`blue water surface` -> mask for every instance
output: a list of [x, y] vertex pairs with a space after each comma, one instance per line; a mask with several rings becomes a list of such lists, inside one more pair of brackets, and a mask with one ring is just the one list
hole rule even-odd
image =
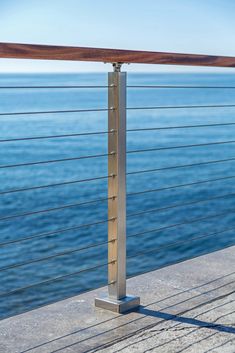
[[[93, 158], [14, 167], [8, 166], [33, 162], [58, 160], [90, 155], [107, 154], [107, 134], [73, 136], [45, 139], [5, 141], [9, 139], [107, 131], [107, 111], [43, 114], [1, 115], [0, 146], [0, 276], [1, 290], [0, 313], [2, 318], [13, 315], [107, 284], [107, 266], [98, 267], [88, 272], [82, 270], [107, 263], [107, 200], [57, 210], [49, 209], [107, 198], [107, 156]], [[127, 110], [127, 130], [153, 128], [153, 130], [127, 131], [127, 151], [160, 148], [154, 151], [127, 154], [127, 273], [131, 276], [235, 244], [235, 210], [234, 206], [235, 186], [235, 107]], [[107, 88], [52, 89], [0, 89], [0, 114], [5, 113], [107, 108]], [[197, 105], [235, 105], [235, 89], [190, 88], [127, 88], [127, 104], [129, 108], [143, 107]], [[128, 85], [178, 85], [235, 87], [235, 75], [227, 74], [128, 74]], [[7, 75], [0, 75], [0, 86], [107, 85], [107, 74], [55, 74]], [[103, 245], [50, 258], [50, 256], [103, 242]], [[178, 168], [171, 167], [221, 160], [226, 161]], [[161, 148], [195, 144], [203, 146], [168, 149]], [[22, 214], [42, 210], [50, 211], [29, 215]], [[222, 141], [231, 143], [204, 145], [209, 143]], [[44, 187], [31, 190], [18, 190], [37, 186]], [[154, 170], [147, 173], [131, 174], [143, 170]], [[47, 259], [28, 264], [23, 264], [41, 258]], [[78, 180], [98, 178], [104, 178], [83, 182]], [[140, 212], [154, 209], [152, 212], [135, 214]], [[91, 223], [97, 223], [92, 226], [79, 227]], [[179, 129], [178, 126], [194, 126]], [[150, 192], [131, 195], [143, 191]], [[201, 127], [194, 125], [211, 125]]]

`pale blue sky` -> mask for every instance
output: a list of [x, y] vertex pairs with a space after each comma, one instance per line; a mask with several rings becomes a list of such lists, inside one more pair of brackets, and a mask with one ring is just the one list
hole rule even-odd
[[[47, 44], [132, 49], [159, 51], [229, 55], [235, 56], [235, 0], [229, 0], [93, 0], [0, 0], [0, 42], [11, 42]], [[87, 63], [35, 61], [24, 61], [6, 60], [0, 59], [0, 71], [107, 71], [109, 67], [103, 64]], [[159, 70], [159, 66], [130, 65], [125, 68], [129, 71], [138, 71]], [[174, 67], [164, 67], [165, 71], [175, 69]]]

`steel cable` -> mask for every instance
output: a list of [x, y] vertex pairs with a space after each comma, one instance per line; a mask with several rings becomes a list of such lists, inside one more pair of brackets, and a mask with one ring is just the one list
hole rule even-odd
[[92, 178], [82, 179], [67, 181], [61, 182], [59, 183], [47, 184], [36, 186], [24, 188], [15, 189], [3, 191], [0, 191], [0, 195], [4, 195], [18, 192], [22, 192], [35, 190], [53, 187], [68, 185], [79, 183], [87, 182], [105, 179], [111, 177], [113, 177], [113, 175], [111, 176], [104, 176]]
[[166, 89], [164, 88], [181, 89], [235, 89], [235, 87], [233, 86], [201, 86], [183, 85], [127, 85], [127, 88], [146, 88], [150, 89], [155, 88], [161, 88]]
[[170, 106], [163, 106], [137, 107], [128, 107], [127, 110], [150, 110], [167, 109], [186, 109], [205, 108], [231, 108], [235, 107], [235, 105], [233, 104], [220, 104], [218, 105], [188, 105]]
[[145, 251], [139, 252], [133, 255], [128, 255], [127, 258], [132, 258], [143, 255], [148, 254], [153, 252], [157, 252], [167, 248], [170, 248], [180, 244], [190, 243], [189, 242], [198, 240], [204, 238], [220, 234], [230, 231], [235, 229], [235, 225], [234, 227], [224, 229], [224, 230], [207, 234], [203, 234], [200, 236], [194, 237], [190, 239], [181, 241], [179, 241], [160, 247]]
[[10, 112], [0, 113], [0, 116], [6, 116], [25, 115], [30, 115], [49, 114], [57, 114], [74, 113], [93, 112], [105, 112], [114, 109], [105, 108], [102, 108], [98, 109], [81, 109], [67, 110], [63, 110], [45, 111], [34, 111], [28, 112], [30, 111], [24, 112]]
[[46, 164], [63, 162], [79, 160], [84, 159], [96, 158], [105, 157], [113, 154], [115, 153], [104, 153], [106, 154], [101, 154], [84, 156], [67, 158], [57, 159], [53, 160], [41, 161], [24, 163], [8, 165], [0, 165], [0, 169], [3, 169], [17, 167], [22, 167], [36, 165]]
[[36, 234], [25, 237], [20, 238], [12, 240], [6, 242], [0, 243], [0, 246], [4, 246], [10, 244], [16, 243], [33, 239], [36, 239], [44, 237], [51, 236], [62, 233], [67, 232], [72, 230], [76, 230], [84, 228], [102, 224], [112, 221], [113, 221], [117, 218], [111, 218], [109, 219], [103, 220], [92, 223], [85, 224], [74, 226], [73, 226], [66, 228], [58, 229], [58, 230], [41, 233]]
[[168, 150], [185, 148], [200, 147], [215, 145], [219, 145], [226, 144], [235, 143], [235, 140], [232, 140], [228, 141], [221, 141], [208, 143], [204, 143], [187, 145], [172, 146], [166, 147], [161, 147], [146, 149], [135, 150], [131, 150], [126, 152], [127, 154], [138, 153], [148, 152], [157, 151]]
[[161, 188], [147, 190], [136, 192], [131, 193], [127, 193], [127, 196], [132, 196], [137, 195], [154, 192], [158, 192], [167, 190], [190, 186], [202, 184], [210, 182], [216, 182], [222, 180], [226, 180], [235, 178], [235, 176], [226, 176], [228, 177], [224, 177], [212, 179], [200, 181], [198, 181], [190, 183], [175, 185], [165, 187]]
[[87, 272], [98, 268], [103, 267], [115, 262], [117, 260], [112, 260], [114, 261], [104, 263], [99, 265], [87, 268], [82, 270], [67, 274], [55, 277], [51, 279], [32, 284], [31, 285], [15, 289], [8, 292], [2, 293], [0, 293], [0, 297], [8, 296], [16, 293], [20, 291], [26, 290], [37, 286], [55, 282], [56, 281], [61, 280], [67, 278], [71, 276], [77, 275], [81, 273]]
[[144, 235], [150, 233], [159, 232], [164, 230], [173, 228], [184, 225], [188, 224], [197, 223], [195, 222], [205, 221], [205, 220], [220, 216], [223, 216], [235, 213], [234, 211], [227, 211], [222, 213], [208, 216], [202, 217], [197, 218], [182, 222], [169, 225], [159, 228], [149, 230], [138, 233], [133, 234], [128, 236], [128, 238], [132, 237], [136, 237]]
[[19, 263], [14, 264], [0, 268], [0, 272], [5, 271], [16, 268], [39, 262], [40, 262], [53, 259], [58, 257], [67, 255], [81, 251], [82, 251], [97, 247], [110, 243], [112, 241], [105, 241], [90, 245], [83, 247], [79, 248], [71, 249], [58, 253], [48, 256], [34, 259], [29, 261], [26, 261]]
[[51, 212], [53, 212], [74, 207], [76, 207], [88, 205], [95, 203], [107, 201], [116, 198], [116, 196], [112, 196], [114, 197], [95, 199], [97, 200], [92, 200], [79, 203], [70, 204], [52, 208], [44, 209], [36, 211], [27, 212], [16, 214], [5, 216], [0, 218], [0, 221], [4, 221], [12, 219], [21, 217], [30, 216], [46, 213]]
[[202, 162], [187, 164], [183, 165], [169, 166], [158, 168], [146, 170], [134, 171], [126, 173], [126, 175], [130, 175], [137, 174], [153, 172], [160, 171], [169, 170], [174, 169], [191, 167], [204, 165], [211, 164], [221, 163], [231, 161], [235, 161], [235, 157], [231, 157], [233, 158], [229, 158], [220, 160], [214, 160]]
[[164, 130], [178, 129], [197, 128], [213, 127], [222, 126], [228, 126], [235, 125], [235, 122], [230, 122], [226, 123], [217, 123], [205, 124], [191, 125], [173, 126], [154, 127], [150, 128], [144, 128], [128, 129], [127, 132], [138, 132], [145, 131]]
[[180, 203], [162, 207], [145, 210], [133, 213], [127, 214], [127, 218], [136, 216], [140, 215], [154, 212], [158, 212], [168, 210], [173, 208], [189, 206], [194, 205], [200, 203], [217, 200], [219, 199], [223, 199], [227, 197], [231, 197], [235, 196], [235, 193], [229, 193], [231, 194], [220, 195], [222, 196], [209, 197], [211, 198], [197, 200], [184, 203]]
[[98, 135], [114, 133], [117, 131], [100, 131], [98, 132], [89, 132], [70, 134], [53, 135], [45, 136], [26, 137], [17, 138], [13, 138], [5, 139], [0, 140], [0, 143], [12, 142], [25, 141], [32, 140], [49, 139], [53, 139], [70, 137], [87, 136], [94, 135]]

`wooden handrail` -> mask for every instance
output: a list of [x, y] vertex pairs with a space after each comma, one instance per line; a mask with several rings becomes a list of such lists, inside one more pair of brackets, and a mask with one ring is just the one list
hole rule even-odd
[[162, 52], [138, 51], [130, 50], [110, 49], [64, 46], [40, 45], [28, 44], [6, 43], [0, 43], [0, 58], [28, 59], [51, 60], [87, 61], [113, 63], [117, 62], [122, 63], [160, 64], [169, 65], [205, 66], [218, 67], [235, 67], [235, 57], [189, 54], [170, 53]]

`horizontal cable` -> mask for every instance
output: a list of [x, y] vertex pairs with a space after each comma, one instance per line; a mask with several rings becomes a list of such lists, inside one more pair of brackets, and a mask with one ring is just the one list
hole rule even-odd
[[208, 237], [218, 235], [235, 229], [235, 225], [234, 227], [224, 229], [224, 230], [207, 234], [203, 234], [199, 236], [191, 238], [186, 240], [174, 242], [170, 244], [156, 248], [149, 250], [144, 251], [136, 253], [137, 254], [127, 256], [127, 258], [132, 258], [146, 254], [160, 251], [164, 249], [171, 248], [177, 245], [188, 243], [189, 243], [192, 241], [194, 241]]
[[191, 125], [173, 126], [158, 127], [148, 128], [144, 128], [128, 129], [127, 132], [135, 132], [148, 131], [161, 130], [178, 129], [196, 128], [212, 127], [221, 126], [228, 126], [235, 125], [235, 122], [230, 122], [226, 123], [217, 123], [207, 124]]
[[105, 245], [113, 241], [104, 241], [102, 242], [101, 242], [93, 244], [83, 247], [72, 249], [71, 249], [61, 252], [48, 256], [34, 259], [29, 261], [25, 261], [20, 263], [18, 263], [0, 268], [0, 272], [16, 268], [39, 262], [50, 260], [58, 257], [67, 255], [78, 252], [101, 246]]
[[162, 106], [144, 107], [128, 107], [127, 110], [149, 110], [166, 109], [182, 109], [207, 108], [228, 108], [235, 107], [235, 105], [233, 104], [220, 104], [218, 105], [193, 105], [167, 106]]
[[164, 88], [171, 88], [176, 89], [174, 88], [185, 89], [222, 89], [235, 89], [235, 86], [204, 86], [182, 85], [127, 85], [127, 88]]
[[28, 216], [31, 216], [46, 213], [53, 212], [57, 211], [74, 207], [76, 207], [88, 205], [95, 203], [107, 201], [116, 198], [116, 196], [112, 196], [114, 197], [95, 199], [97, 200], [92, 200], [79, 203], [70, 204], [52, 208], [43, 209], [36, 211], [26, 212], [17, 214], [9, 215], [5, 216], [0, 218], [0, 221], [4, 221], [9, 220], [16, 218]]
[[191, 167], [204, 165], [211, 164], [222, 163], [230, 161], [235, 161], [235, 157], [226, 159], [218, 160], [214, 160], [203, 162], [194, 163], [190, 164], [180, 165], [165, 167], [158, 168], [152, 169], [142, 170], [125, 173], [128, 175], [138, 174], [145, 173], [149, 173], [158, 171], [169, 170], [174, 169]]
[[54, 85], [50, 86], [0, 86], [0, 89], [84, 89], [103, 88], [107, 88], [112, 87], [114, 86], [102, 85], [80, 85], [82, 86], [76, 85], [68, 85], [66, 86], [60, 85], [53, 86]]
[[68, 110], [64, 110], [46, 111], [37, 111], [27, 112], [12, 112], [0, 113], [0, 116], [6, 116], [23, 115], [29, 115], [48, 114], [52, 114], [69, 113], [73, 113], [92, 112], [100, 112], [112, 110], [113, 112], [113, 107], [112, 109], [108, 108], [99, 108], [95, 109], [82, 109]]
[[[111, 177], [112, 176], [101, 176], [101, 177], [82, 179], [78, 180], [66, 181], [60, 183], [48, 184], [47, 184], [36, 186], [25, 188], [21, 188], [3, 191], [0, 191], [0, 195], [4, 195], [12, 193], [29, 191], [47, 188], [60, 186], [73, 184], [83, 182], [88, 182], [97, 180], [104, 179]], [[234, 158], [231, 158], [222, 160], [218, 160], [203, 162], [191, 164], [181, 165], [166, 167], [159, 168], [147, 170], [143, 170], [131, 172], [128, 172], [127, 175], [137, 174], [144, 173], [173, 169], [190, 167], [203, 165], [217, 163], [221, 163], [235, 160], [235, 156]]]
[[92, 270], [106, 266], [112, 263], [116, 262], [116, 260], [112, 260], [114, 261], [104, 263], [102, 264], [91, 267], [81, 270], [71, 273], [59, 276], [43, 281], [32, 284], [31, 285], [15, 289], [4, 293], [0, 293], [0, 297], [8, 296], [16, 293], [20, 291], [26, 290], [37, 286], [55, 282], [56, 281], [61, 280], [67, 278], [71, 276], [77, 275], [81, 273], [87, 272]]
[[21, 237], [17, 239], [11, 240], [6, 242], [0, 243], [0, 246], [4, 246], [10, 244], [26, 241], [33, 239], [36, 239], [44, 237], [51, 236], [62, 233], [67, 232], [72, 230], [76, 230], [84, 228], [102, 224], [112, 221], [113, 221], [117, 218], [112, 218], [104, 220], [103, 220], [91, 223], [74, 226], [66, 228], [59, 229], [54, 231], [47, 232], [35, 234], [36, 235], [32, 235], [25, 237]]
[[234, 197], [235, 195], [235, 193], [229, 193], [231, 194], [227, 194], [219, 196], [212, 197], [204, 199], [197, 200], [188, 202], [175, 204], [158, 208], [155, 208], [128, 214], [127, 215], [128, 218], [144, 214], [155, 212], [159, 212], [174, 208], [182, 207], [187, 206], [194, 205], [200, 203], [222, 199], [229, 197]]
[[[36, 211], [26, 212], [18, 214], [10, 215], [0, 218], [0, 221], [9, 220], [15, 218], [34, 215], [38, 214], [51, 212], [69, 208], [81, 206], [94, 203], [106, 201], [110, 199], [113, 199], [115, 196], [114, 197], [97, 199], [80, 203], [77, 203], [65, 205], [53, 208], [44, 209]], [[139, 212], [131, 214], [128, 214], [127, 217], [131, 217], [142, 214], [148, 213], [155, 212], [172, 208], [191, 205], [196, 203], [208, 201], [235, 195], [235, 194], [226, 194], [228, 195], [223, 195], [221, 196], [204, 199], [187, 203], [184, 203], [168, 206], [161, 208], [156, 208]], [[234, 178], [235, 176], [231, 176], [229, 177], [225, 177], [217, 179], [207, 180], [209, 181], [196, 182], [198, 185], [198, 183], [222, 180], [230, 178]], [[174, 188], [188, 186], [193, 184], [191, 183], [189, 184], [183, 184], [175, 186], [170, 187], [170, 188]]]
[[136, 237], [151, 233], [154, 233], [161, 232], [161, 231], [173, 228], [184, 225], [191, 224], [217, 217], [226, 215], [233, 214], [235, 213], [235, 211], [227, 211], [218, 214], [201, 217], [192, 219], [182, 222], [173, 224], [158, 228], [154, 229], [152, 229], [138, 233], [132, 234], [133, 235], [128, 235], [127, 238], [134, 237]]
[[214, 182], [222, 180], [226, 180], [235, 178], [235, 176], [226, 176], [228, 177], [223, 177], [219, 178], [211, 179], [206, 180], [193, 182], [191, 183], [181, 184], [170, 186], [165, 187], [161, 188], [146, 190], [138, 192], [131, 193], [127, 193], [127, 196], [130, 196], [142, 194], [153, 192], [155, 192], [167, 190], [178, 188], [191, 186], [194, 185], [202, 184], [210, 182]]
[[[113, 111], [114, 109], [112, 108], [98, 108], [94, 109], [85, 109], [65, 110], [46, 111], [16, 112], [10, 112], [0, 113], [0, 116], [5, 116], [24, 115], [31, 115], [46, 114], [50, 114], [71, 113], [92, 112]], [[125, 109], [129, 110], [146, 110], [167, 109], [181, 109], [202, 108], [210, 108], [235, 107], [235, 105], [231, 104], [227, 104], [229, 105], [198, 105], [186, 106], [188, 105], [180, 106], [164, 106], [144, 107], [129, 107]]]
[[[48, 85], [41, 86], [0, 86], [0, 89], [84, 89], [105, 88], [112, 88], [116, 86], [106, 85], [54, 85], [46, 86]], [[171, 88], [176, 89], [174, 88], [185, 89], [235, 89], [235, 87], [233, 86], [203, 86], [181, 85], [127, 85], [127, 88], [150, 88], [148, 89], [155, 88]]]
[[167, 150], [176, 149], [187, 148], [196, 147], [200, 147], [213, 145], [217, 145], [226, 144], [235, 143], [235, 140], [231, 140], [229, 141], [222, 141], [207, 143], [196, 144], [188, 145], [181, 145], [177, 146], [161, 147], [147, 149], [135, 150], [126, 151], [128, 152], [125, 152], [129, 154], [134, 153], [139, 153], [155, 151]]
[[22, 188], [8, 190], [4, 191], [0, 191], [0, 195], [4, 195], [13, 193], [29, 191], [47, 188], [73, 184], [87, 182], [99, 180], [106, 179], [110, 177], [113, 177], [113, 175], [111, 176], [103, 176], [91, 178], [74, 180], [66, 181], [58, 183], [48, 184], [41, 185], [37, 186]]
[[84, 156], [67, 158], [51, 160], [44, 161], [40, 161], [24, 163], [9, 165], [0, 165], [0, 169], [10, 168], [17, 167], [23, 167], [28, 166], [45, 164], [62, 162], [78, 160], [84, 159], [95, 158], [105, 157], [111, 155], [115, 153], [107, 153], [105, 154], [101, 154]]
[[113, 133], [116, 131], [100, 131], [98, 132], [86, 132], [82, 133], [68, 134], [54, 135], [42, 136], [28, 137], [14, 138], [4, 139], [0, 140], [0, 143], [5, 142], [25, 141], [30, 140], [49, 139], [53, 139], [71, 137], [85, 136], [94, 135], [99, 135]]

